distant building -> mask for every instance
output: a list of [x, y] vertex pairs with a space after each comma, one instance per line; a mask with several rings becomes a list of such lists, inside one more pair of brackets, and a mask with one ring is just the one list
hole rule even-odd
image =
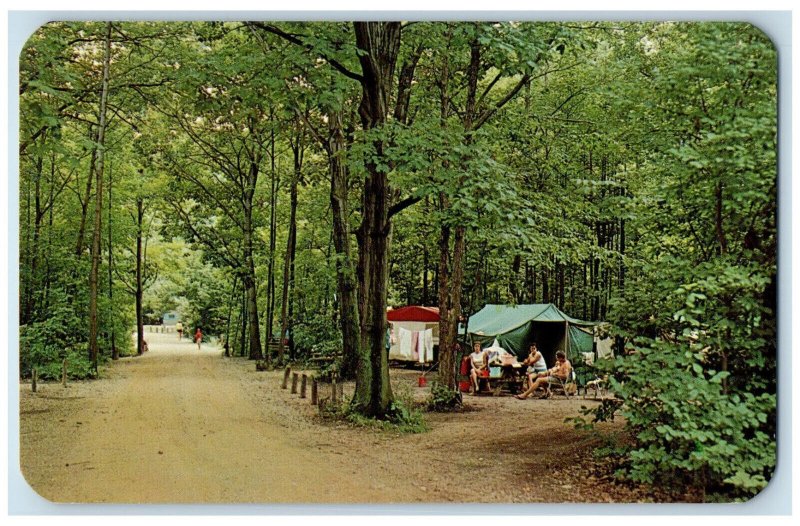
[[172, 311], [164, 314], [162, 323], [166, 326], [173, 326], [179, 321], [179, 317], [178, 312]]

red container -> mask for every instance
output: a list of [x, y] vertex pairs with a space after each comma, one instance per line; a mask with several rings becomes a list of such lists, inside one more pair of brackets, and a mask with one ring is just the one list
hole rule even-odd
[[427, 379], [423, 376], [420, 376], [418, 379], [418, 386], [421, 387], [425, 387], [427, 383], [426, 380]]
[[463, 380], [459, 382], [459, 388], [461, 392], [469, 392], [470, 388], [470, 381], [466, 380]]

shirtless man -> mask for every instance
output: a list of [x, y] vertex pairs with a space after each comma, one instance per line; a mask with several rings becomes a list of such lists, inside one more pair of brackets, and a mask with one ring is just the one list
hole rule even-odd
[[539, 375], [526, 391], [520, 395], [516, 395], [516, 398], [523, 400], [550, 381], [550, 377], [556, 377], [563, 381], [567, 379], [572, 369], [571, 363], [567, 360], [564, 352], [559, 350], [556, 354], [556, 359], [557, 363], [554, 367]]

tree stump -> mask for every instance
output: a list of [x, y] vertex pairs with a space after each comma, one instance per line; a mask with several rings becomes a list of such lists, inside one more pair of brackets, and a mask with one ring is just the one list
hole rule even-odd
[[62, 363], [62, 386], [65, 387], [67, 386], [67, 359], [65, 358]]
[[312, 377], [311, 392], [311, 402], [313, 405], [317, 405], [318, 401], [318, 383], [316, 379], [317, 378]]
[[297, 388], [299, 375], [296, 372], [292, 374], [292, 379], [291, 394], [297, 394]]
[[300, 398], [306, 398], [307, 380], [307, 376], [304, 372], [304, 374], [302, 374], [301, 383]]
[[37, 392], [38, 371], [35, 367], [32, 371], [32, 385], [31, 383], [32, 392]]
[[282, 389], [286, 389], [287, 387], [288, 379], [291, 372], [290, 366], [289, 368], [288, 366], [285, 370], [284, 376], [282, 384]]

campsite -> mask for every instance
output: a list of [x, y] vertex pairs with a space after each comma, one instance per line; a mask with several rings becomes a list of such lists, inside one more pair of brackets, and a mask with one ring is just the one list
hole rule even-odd
[[777, 230], [777, 50], [768, 36], [750, 23], [645, 21], [155, 21], [133, 20], [52, 21], [34, 30], [11, 65], [19, 84], [18, 210], [19, 298], [13, 298], [16, 388], [11, 411], [19, 416], [19, 480], [53, 503], [157, 504], [338, 504], [637, 502], [746, 503], [767, 488], [778, 463]]

